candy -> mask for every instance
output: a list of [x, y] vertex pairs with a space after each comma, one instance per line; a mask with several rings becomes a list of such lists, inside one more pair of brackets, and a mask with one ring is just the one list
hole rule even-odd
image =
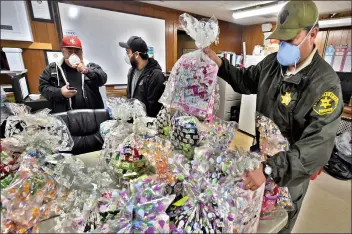
[[[261, 153], [268, 157], [274, 156], [282, 151], [287, 151], [289, 148], [289, 143], [287, 139], [282, 135], [279, 128], [272, 120], [265, 116], [257, 112], [257, 126], [260, 133], [260, 137], [259, 144]], [[270, 218], [272, 213], [277, 207], [286, 209], [287, 210], [292, 210], [293, 206], [290, 195], [288, 191], [287, 187], [279, 187], [271, 180], [267, 180], [265, 188], [265, 194], [264, 201], [262, 207], [262, 211], [261, 218], [266, 219]]]
[[187, 14], [180, 15], [180, 23], [188, 34], [194, 39], [199, 50], [184, 55], [177, 61], [172, 70], [169, 78], [166, 84], [165, 90], [159, 101], [164, 104], [165, 107], [172, 108], [184, 111], [192, 115], [204, 118], [213, 113], [214, 104], [218, 99], [218, 95], [215, 100], [216, 92], [218, 66], [210, 58], [205, 55], [201, 49], [206, 47], [218, 39], [219, 27], [216, 19], [214, 16], [206, 22], [204, 21], [200, 21]]
[[40, 221], [42, 219], [46, 217], [51, 213], [51, 209], [44, 209], [56, 196], [56, 186], [53, 179], [47, 174], [41, 170], [38, 161], [34, 158], [26, 157], [22, 162], [21, 166], [14, 176], [10, 185], [2, 191], [2, 206], [6, 211], [2, 220], [2, 233], [6, 232], [23, 232], [28, 229], [37, 225]]
[[105, 231], [123, 233], [169, 233], [169, 218], [165, 212], [167, 208], [174, 199], [174, 195], [166, 196], [163, 195], [163, 184], [156, 182], [154, 178], [148, 177], [142, 177], [132, 182], [130, 188], [126, 190], [117, 191], [110, 204], [114, 204], [114, 206], [118, 211], [114, 219], [111, 219], [100, 225], [94, 230], [91, 232], [95, 233]]

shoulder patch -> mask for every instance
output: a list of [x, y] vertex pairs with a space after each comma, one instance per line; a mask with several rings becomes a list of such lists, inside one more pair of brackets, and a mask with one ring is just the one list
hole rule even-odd
[[325, 92], [315, 104], [314, 103], [313, 110], [319, 115], [327, 115], [333, 113], [337, 106], [339, 101], [339, 98], [332, 92]]

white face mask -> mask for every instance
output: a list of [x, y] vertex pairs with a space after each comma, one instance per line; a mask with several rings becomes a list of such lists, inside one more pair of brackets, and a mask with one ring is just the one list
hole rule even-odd
[[74, 54], [71, 54], [68, 60], [72, 67], [76, 67], [77, 65], [81, 63], [81, 60], [78, 55]]
[[130, 59], [128, 55], [126, 53], [124, 57], [125, 62], [129, 65], [131, 65]]

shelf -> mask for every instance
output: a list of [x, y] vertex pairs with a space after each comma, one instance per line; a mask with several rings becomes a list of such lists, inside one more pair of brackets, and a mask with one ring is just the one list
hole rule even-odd
[[16, 71], [2, 70], [1, 69], [0, 74], [8, 74], [10, 76], [19, 75], [27, 72], [27, 69], [26, 69], [22, 71]]
[[52, 50], [52, 44], [50, 43], [29, 42], [14, 41], [6, 40], [1, 40], [1, 47], [20, 48], [25, 49], [29, 49], [48, 50]]

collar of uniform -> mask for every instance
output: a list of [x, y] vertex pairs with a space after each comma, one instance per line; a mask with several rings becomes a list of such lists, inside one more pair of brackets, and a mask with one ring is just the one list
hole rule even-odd
[[311, 63], [314, 56], [317, 50], [317, 49], [316, 45], [315, 47], [309, 56], [304, 60], [302, 64], [293, 71], [291, 73], [288, 69], [286, 72], [287, 77], [288, 76], [297, 74], [300, 71], [306, 67]]

